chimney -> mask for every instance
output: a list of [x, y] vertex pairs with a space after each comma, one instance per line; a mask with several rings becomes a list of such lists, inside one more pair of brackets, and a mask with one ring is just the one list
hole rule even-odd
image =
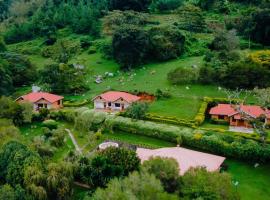
[[37, 86], [33, 85], [32, 88], [32, 92], [39, 92], [41, 88]]

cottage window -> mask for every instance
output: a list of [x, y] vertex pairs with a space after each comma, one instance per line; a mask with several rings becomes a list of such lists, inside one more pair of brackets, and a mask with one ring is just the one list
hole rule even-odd
[[219, 119], [224, 119], [226, 117], [223, 115], [219, 115]]
[[111, 102], [108, 102], [108, 106], [110, 107], [111, 106]]
[[120, 107], [120, 103], [115, 103], [115, 107]]
[[59, 106], [61, 102], [60, 101], [59, 99], [57, 103]]

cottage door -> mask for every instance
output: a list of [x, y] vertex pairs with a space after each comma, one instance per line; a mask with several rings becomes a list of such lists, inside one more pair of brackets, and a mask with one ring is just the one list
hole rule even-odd
[[243, 120], [238, 120], [238, 124], [237, 125], [241, 127], [244, 127], [245, 125], [245, 121]]

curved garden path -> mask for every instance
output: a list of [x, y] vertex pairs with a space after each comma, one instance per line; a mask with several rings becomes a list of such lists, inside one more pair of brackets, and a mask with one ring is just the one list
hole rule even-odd
[[82, 151], [77, 142], [74, 136], [70, 130], [66, 128], [65, 130], [66, 130], [69, 135], [71, 139], [73, 144], [74, 144], [76, 151], [81, 155], [82, 155]]

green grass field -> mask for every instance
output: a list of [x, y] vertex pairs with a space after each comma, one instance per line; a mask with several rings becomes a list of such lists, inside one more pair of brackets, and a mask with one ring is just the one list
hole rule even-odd
[[240, 193], [241, 199], [246, 200], [265, 200], [269, 199], [270, 195], [269, 184], [270, 186], [270, 165], [259, 165], [259, 167], [255, 168], [254, 165], [255, 163], [252, 164], [241, 162], [234, 160], [226, 160], [227, 165], [228, 163], [229, 168], [228, 172], [231, 174], [234, 182], [238, 180], [239, 184], [236, 188], [236, 189]]
[[[150, 112], [158, 115], [171, 116], [187, 119], [193, 119], [199, 108], [202, 98], [206, 96], [213, 97], [226, 97], [225, 93], [216, 86], [193, 84], [173, 85], [168, 82], [167, 77], [168, 72], [179, 67], [191, 67], [195, 65], [199, 67], [203, 64], [203, 56], [191, 57], [183, 56], [177, 59], [164, 62], [146, 64], [130, 72], [124, 72], [120, 70], [118, 64], [113, 60], [104, 59], [100, 53], [88, 54], [87, 51], [84, 51], [70, 59], [70, 63], [80, 63], [84, 65], [88, 68], [87, 81], [90, 90], [84, 94], [80, 95], [65, 95], [65, 100], [72, 100], [81, 101], [85, 99], [91, 99], [95, 96], [107, 90], [134, 91], [140, 91], [154, 94], [158, 88], [159, 89], [169, 92], [172, 96], [172, 98], [153, 102], [150, 106]], [[40, 53], [34, 51], [36, 46], [42, 46], [42, 39], [37, 39], [35, 40], [8, 46], [10, 50], [20, 52], [29, 47], [34, 53], [28, 55], [33, 64], [37, 66], [38, 69], [42, 69], [45, 65], [54, 62], [49, 58], [45, 58], [40, 55]], [[114, 74], [114, 77], [106, 78], [102, 83], [98, 84], [94, 83], [94, 76], [99, 75], [104, 75], [105, 72], [110, 72]], [[24, 87], [17, 91], [15, 97], [31, 91], [30, 87]], [[152, 16], [154, 21], [163, 19], [165, 24], [171, 18], [166, 15], [162, 16]], [[210, 34], [201, 34], [197, 36], [203, 40], [209, 40]], [[77, 38], [73, 35], [68, 37], [76, 42], [80, 36]]]
[[132, 144], [144, 147], [145, 146], [153, 148], [167, 147], [171, 147], [176, 145], [175, 144], [170, 142], [165, 141], [154, 138], [149, 137], [140, 135], [136, 135], [122, 132], [119, 132], [115, 133], [108, 133], [104, 134], [105, 139], [114, 140], [130, 144]]

